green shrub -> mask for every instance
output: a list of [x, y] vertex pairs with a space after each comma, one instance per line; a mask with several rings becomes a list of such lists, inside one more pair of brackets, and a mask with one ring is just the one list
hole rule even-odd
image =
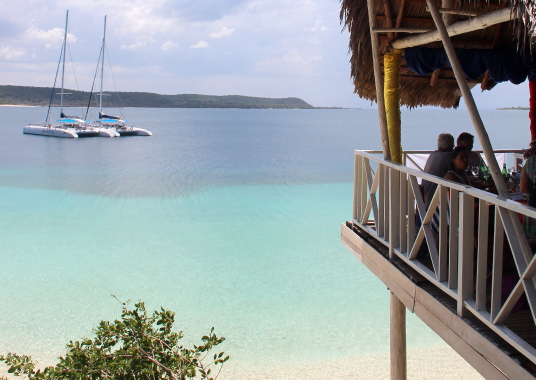
[[217, 366], [221, 367], [230, 357], [221, 352], [207, 359], [212, 348], [226, 339], [217, 337], [212, 327], [210, 334], [201, 338], [202, 344], [187, 348], [181, 345], [183, 332], [173, 332], [174, 313], [162, 308], [149, 316], [143, 302], [138, 302], [133, 310], [129, 310], [128, 303], [122, 303], [122, 319], [111, 322], [102, 320], [94, 332], [95, 336], [93, 340], [87, 338], [67, 344], [67, 352], [64, 357], [59, 357], [59, 363], [52, 367], [48, 367], [42, 370], [35, 370], [35, 366], [30, 357], [11, 353], [0, 356], [0, 362], [5, 362], [9, 368], [7, 372], [19, 376], [27, 376], [29, 380], [40, 379], [115, 379], [119, 380], [150, 379], [188, 379], [196, 377], [209, 380], [218, 376], [212, 377], [212, 367]]

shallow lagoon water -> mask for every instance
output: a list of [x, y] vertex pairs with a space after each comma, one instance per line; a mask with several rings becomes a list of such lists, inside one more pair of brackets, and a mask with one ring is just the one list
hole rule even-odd
[[[1, 107], [0, 176], [0, 227], [2, 275], [0, 279], [0, 352], [13, 351], [30, 355], [45, 364], [63, 353], [66, 342], [88, 336], [99, 320], [119, 317], [121, 307], [111, 294], [122, 300], [144, 300], [150, 310], [162, 306], [177, 312], [177, 325], [193, 343], [212, 326], [227, 339], [224, 347], [235, 364], [261, 365], [308, 362], [388, 351], [388, 290], [339, 243], [339, 227], [351, 214], [352, 149], [380, 149], [376, 110], [257, 110], [125, 109], [127, 118], [154, 132], [154, 137], [100, 138], [71, 140], [22, 135], [23, 124], [40, 120], [47, 109]], [[403, 112], [403, 144], [406, 149], [433, 149], [438, 132], [473, 131], [465, 111], [416, 110]], [[495, 148], [520, 148], [528, 145], [528, 124], [525, 111], [483, 111], [483, 116]], [[413, 315], [408, 318], [408, 341], [411, 349], [441, 344], [441, 340]]]

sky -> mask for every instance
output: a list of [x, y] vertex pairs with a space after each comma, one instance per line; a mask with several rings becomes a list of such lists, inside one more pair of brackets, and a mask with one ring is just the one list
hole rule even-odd
[[[91, 90], [102, 40], [104, 15], [107, 15], [107, 46], [110, 60], [105, 64], [105, 89], [121, 91], [140, 91], [169, 94], [243, 95], [265, 97], [298, 97], [315, 106], [331, 107], [370, 108], [376, 106], [353, 93], [348, 52], [348, 31], [343, 29], [339, 22], [340, 0], [118, 0], [19, 0], [0, 2], [0, 84], [50, 87], [54, 81], [63, 38], [66, 11], [69, 10], [69, 45], [65, 80], [67, 89]], [[528, 83], [517, 86], [503, 82], [490, 92], [481, 93], [477, 87], [473, 91], [478, 106], [482, 108], [528, 106]]]

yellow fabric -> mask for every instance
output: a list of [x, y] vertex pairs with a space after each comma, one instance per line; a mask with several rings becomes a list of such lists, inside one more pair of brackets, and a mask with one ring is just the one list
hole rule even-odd
[[400, 65], [403, 51], [396, 49], [391, 52], [384, 55], [384, 92], [386, 115], [388, 130], [388, 135], [392, 162], [402, 164], [401, 128], [400, 99]]

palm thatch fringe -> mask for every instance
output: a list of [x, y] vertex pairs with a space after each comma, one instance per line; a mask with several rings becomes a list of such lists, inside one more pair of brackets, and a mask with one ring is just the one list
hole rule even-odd
[[[350, 32], [349, 47], [351, 70], [354, 86], [354, 91], [362, 98], [375, 101], [376, 97], [373, 68], [372, 51], [366, 0], [341, 0], [340, 20], [343, 25]], [[412, 77], [401, 77], [401, 104], [411, 108], [427, 105], [439, 106], [446, 108], [455, 108], [459, 105], [460, 95], [457, 84], [452, 80], [439, 80], [435, 86], [431, 86], [428, 78], [416, 75]], [[507, 0], [501, 3], [487, 1], [491, 9], [495, 10], [506, 5], [511, 7], [514, 16], [521, 15], [518, 20], [512, 22], [513, 28], [508, 28], [512, 34], [508, 35], [505, 30], [497, 29], [495, 41], [499, 36], [500, 45], [518, 46], [520, 49], [535, 42], [536, 28], [536, 0]], [[477, 46], [473, 43], [480, 41], [489, 48], [497, 45], [494, 41], [493, 46], [489, 46], [489, 35], [493, 36], [493, 31], [486, 32], [474, 32], [468, 37], [462, 38], [458, 41], [463, 44], [466, 39], [472, 40], [473, 44], [466, 47]], [[430, 14], [425, 14], [425, 3], [413, 3], [409, 0], [411, 6], [406, 6], [408, 18], [415, 17], [421, 20]], [[381, 1], [376, 0], [374, 14], [385, 20], [384, 10]], [[478, 1], [472, 0], [460, 0], [457, 5], [461, 8], [474, 7]], [[384, 40], [381, 47], [383, 53], [388, 43]], [[395, 3], [395, 10], [398, 5], [396, 1], [391, 0], [391, 4]], [[489, 33], [486, 37], [483, 33]]]

